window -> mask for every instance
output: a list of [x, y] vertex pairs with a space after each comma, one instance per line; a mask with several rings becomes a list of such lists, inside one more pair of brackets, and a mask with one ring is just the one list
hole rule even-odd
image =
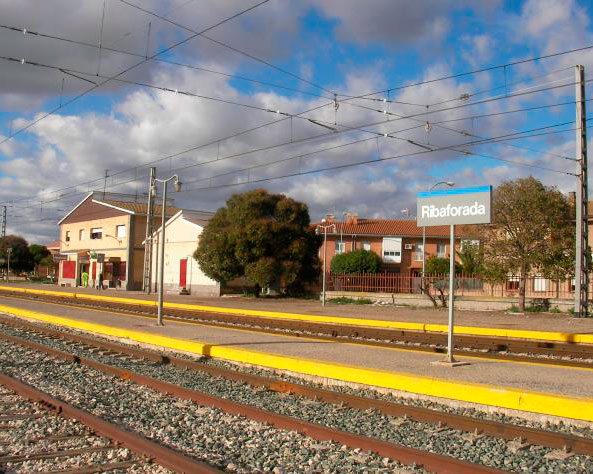
[[402, 238], [389, 238], [385, 237], [387, 238], [383, 238], [383, 261], [386, 262], [397, 263], [401, 263]]
[[91, 232], [90, 237], [92, 240], [97, 239], [102, 239], [102, 228], [91, 228]]
[[336, 255], [341, 254], [345, 252], [345, 242], [340, 242], [336, 241], [335, 244], [335, 253]]
[[533, 282], [533, 288], [535, 292], [543, 292], [547, 291], [547, 280], [540, 275], [536, 275]]
[[85, 240], [85, 233], [84, 229], [80, 229], [79, 232], [79, 240]]
[[418, 243], [416, 244], [415, 245], [415, 252], [413, 253], [413, 257], [414, 261], [418, 261], [422, 262], [423, 260], [423, 245], [422, 243]]
[[363, 241], [362, 244], [362, 249], [368, 251], [372, 250], [371, 249], [371, 242], [369, 241]]
[[70, 241], [70, 231], [66, 231], [65, 236], [65, 241], [68, 242]]
[[126, 237], [126, 226], [124, 225], [117, 225], [116, 228], [116, 236], [117, 238], [121, 238]]
[[519, 288], [519, 277], [513, 275], [508, 277], [506, 284], [506, 289], [509, 290], [518, 290]]
[[438, 243], [437, 246], [437, 257], [442, 258], [444, 258], [446, 255], [446, 244], [442, 243]]

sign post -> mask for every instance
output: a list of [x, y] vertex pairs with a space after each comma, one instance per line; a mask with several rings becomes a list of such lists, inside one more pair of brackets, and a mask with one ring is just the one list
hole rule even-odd
[[435, 226], [450, 225], [450, 263], [449, 286], [449, 311], [447, 359], [442, 362], [449, 366], [466, 365], [456, 361], [453, 356], [455, 271], [455, 224], [482, 224], [491, 222], [491, 185], [470, 188], [432, 191], [417, 193], [417, 226]]

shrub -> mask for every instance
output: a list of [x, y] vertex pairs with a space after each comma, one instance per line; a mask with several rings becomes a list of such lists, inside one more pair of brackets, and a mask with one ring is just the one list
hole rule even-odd
[[340, 297], [336, 297], [338, 298], [333, 298], [328, 300], [329, 303], [332, 304], [342, 305], [347, 304], [356, 304], [360, 305], [373, 304], [373, 301], [367, 298], [358, 298]]
[[381, 267], [381, 259], [378, 255], [371, 251], [365, 250], [357, 250], [337, 255], [331, 260], [331, 269], [332, 273], [343, 274], [370, 273], [376, 273], [380, 271]]

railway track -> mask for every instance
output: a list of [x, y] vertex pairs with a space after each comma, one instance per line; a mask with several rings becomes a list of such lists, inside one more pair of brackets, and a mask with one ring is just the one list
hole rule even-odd
[[220, 471], [160, 445], [103, 420], [16, 379], [0, 372], [0, 406], [2, 410], [0, 417], [0, 472], [23, 473], [35, 472], [81, 474], [105, 472], [156, 473], [182, 472], [215, 473]]
[[[165, 319], [196, 323], [226, 328], [235, 328], [275, 334], [312, 337], [322, 341], [345, 342], [380, 347], [393, 347], [435, 353], [446, 353], [447, 334], [429, 333], [416, 331], [342, 325], [323, 323], [264, 318], [249, 316], [169, 308], [165, 308]], [[568, 343], [461, 335], [456, 335], [454, 353], [461, 356], [518, 361], [524, 361], [571, 367], [593, 368], [593, 345]], [[40, 295], [3, 291], [2, 296], [23, 300], [28, 300], [98, 310], [106, 310], [111, 312], [146, 316], [156, 316], [156, 307], [138, 304], [87, 300], [51, 295]]]
[[[204, 374], [213, 379], [243, 385], [247, 384], [257, 390], [264, 389], [281, 397], [297, 396], [312, 403], [321, 403], [359, 411], [368, 417], [376, 416], [389, 417], [394, 426], [416, 423], [424, 425], [432, 432], [431, 436], [458, 430], [462, 440], [472, 445], [479, 443], [484, 439], [493, 438], [504, 441], [515, 454], [534, 446], [549, 448], [549, 452], [544, 455], [551, 459], [562, 459], [576, 455], [593, 456], [593, 438], [574, 435], [562, 432], [538, 429], [422, 408], [395, 402], [361, 397], [219, 367], [212, 366], [166, 354], [120, 344], [96, 338], [5, 318], [0, 318], [3, 330], [0, 334], [2, 340], [65, 360], [77, 363], [199, 403], [212, 405], [226, 411], [269, 423], [279, 428], [294, 429], [320, 440], [329, 439], [364, 451], [370, 450], [405, 464], [421, 465], [426, 470], [433, 472], [493, 472], [480, 470], [482, 466], [463, 464], [458, 465], [456, 459], [424, 453], [387, 442], [325, 427], [243, 405], [169, 383], [126, 369], [117, 368], [76, 354], [91, 354], [99, 358], [117, 360], [123, 357], [131, 358], [165, 370], [169, 367], [188, 373]], [[22, 337], [7, 334], [6, 328], [14, 328]], [[57, 343], [61, 350], [50, 346]]]

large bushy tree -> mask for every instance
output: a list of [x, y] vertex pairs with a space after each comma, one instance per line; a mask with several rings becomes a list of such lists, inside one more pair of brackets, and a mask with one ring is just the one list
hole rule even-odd
[[310, 219], [307, 206], [281, 194], [271, 194], [264, 190], [256, 190], [234, 195], [226, 202], [226, 207], [220, 208], [206, 226], [199, 239], [199, 245], [193, 255], [206, 275], [223, 284], [236, 277], [246, 277], [255, 284], [258, 291], [260, 287], [280, 286], [289, 291], [300, 290], [305, 283], [317, 281], [320, 271], [320, 264], [318, 255], [321, 239], [310, 226]]
[[485, 263], [489, 266], [508, 273], [513, 273], [519, 277], [519, 310], [524, 311], [527, 276], [533, 271], [551, 274], [569, 269], [574, 263], [574, 208], [565, 196], [554, 187], [549, 187], [532, 177], [504, 182], [494, 190], [492, 205], [492, 225], [484, 226], [483, 235]]
[[6, 268], [7, 264], [6, 260], [8, 254], [7, 249], [11, 247], [12, 251], [10, 257], [10, 268], [14, 271], [29, 271], [33, 269], [35, 264], [27, 242], [24, 238], [14, 235], [8, 235], [0, 239], [0, 255], [6, 262], [2, 265]]

